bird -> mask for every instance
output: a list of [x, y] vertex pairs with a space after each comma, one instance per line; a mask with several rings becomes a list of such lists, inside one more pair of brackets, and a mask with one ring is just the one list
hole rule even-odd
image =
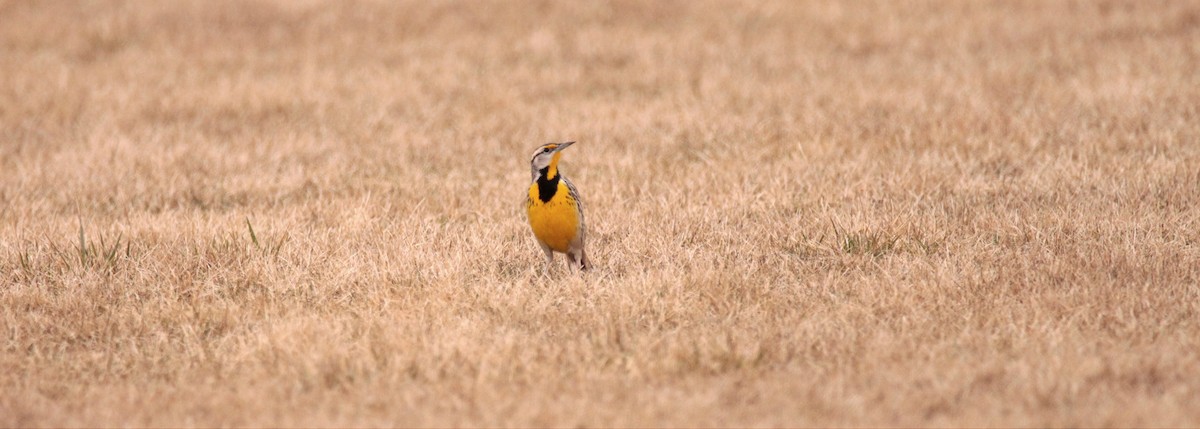
[[591, 265], [585, 251], [586, 224], [584, 214], [584, 206], [577, 189], [572, 182], [561, 173], [559, 166], [563, 150], [575, 143], [575, 141], [560, 143], [550, 143], [540, 146], [533, 152], [530, 163], [531, 169], [531, 183], [527, 191], [526, 206], [528, 221], [536, 241], [543, 251], [547, 261], [545, 272], [548, 273], [554, 262], [554, 252], [566, 253], [570, 270], [588, 271]]

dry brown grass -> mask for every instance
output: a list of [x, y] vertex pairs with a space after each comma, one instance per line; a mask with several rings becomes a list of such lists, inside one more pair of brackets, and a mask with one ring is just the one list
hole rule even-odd
[[[1200, 425], [1200, 4], [1193, 2], [584, 3], [98, 2], [0, 1], [0, 426], [115, 425], [756, 425]], [[528, 152], [539, 143], [576, 139], [564, 166], [588, 202], [595, 273], [540, 277], [541, 256], [523, 221]]]

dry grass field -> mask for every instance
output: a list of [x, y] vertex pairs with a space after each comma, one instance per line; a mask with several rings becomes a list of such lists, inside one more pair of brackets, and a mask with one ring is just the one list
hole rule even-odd
[[[0, 426], [391, 426], [801, 426], [810, 425], [1197, 426], [1200, 420], [1200, 2], [592, 2], [0, 1]], [[572, 276], [562, 262], [548, 278], [524, 217], [529, 152], [543, 142], [576, 140], [563, 165], [587, 202], [593, 272]]]

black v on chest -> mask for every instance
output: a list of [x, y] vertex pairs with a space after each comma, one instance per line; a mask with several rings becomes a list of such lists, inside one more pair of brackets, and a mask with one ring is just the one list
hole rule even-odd
[[544, 168], [539, 171], [537, 182], [539, 198], [543, 203], [548, 202], [552, 199], [556, 192], [562, 175], [556, 174], [553, 178], [547, 179], [546, 177], [548, 173], [548, 168]]

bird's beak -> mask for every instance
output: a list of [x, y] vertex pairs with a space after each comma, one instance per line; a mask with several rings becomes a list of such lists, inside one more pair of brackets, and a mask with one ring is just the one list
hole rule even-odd
[[561, 151], [576, 142], [572, 141], [570, 142], [559, 143], [555, 149], [555, 153]]

